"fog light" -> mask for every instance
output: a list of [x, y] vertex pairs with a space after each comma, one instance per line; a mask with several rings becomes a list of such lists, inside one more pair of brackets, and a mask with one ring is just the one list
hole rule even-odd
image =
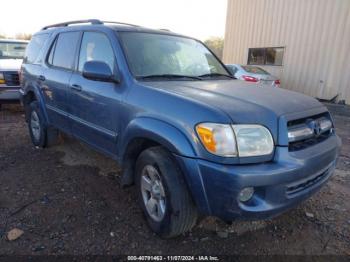
[[251, 199], [254, 193], [254, 188], [252, 187], [247, 187], [243, 189], [240, 192], [238, 197], [239, 201], [244, 202], [245, 202]]

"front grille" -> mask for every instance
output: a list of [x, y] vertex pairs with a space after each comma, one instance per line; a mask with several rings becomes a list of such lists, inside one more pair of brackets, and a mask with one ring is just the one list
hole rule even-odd
[[5, 84], [8, 86], [19, 86], [20, 84], [19, 80], [19, 76], [18, 72], [3, 72], [5, 81]]
[[300, 119], [292, 120], [288, 122], [288, 131], [289, 147], [289, 151], [296, 151], [304, 149], [319, 143], [325, 140], [330, 137], [333, 133], [333, 125], [330, 116], [328, 112]]
[[334, 166], [333, 164], [325, 170], [319, 174], [310, 178], [304, 180], [297, 184], [295, 184], [287, 186], [287, 188], [286, 192], [289, 197], [292, 197], [301, 192], [324, 180], [333, 170]]
[[289, 143], [289, 151], [296, 151], [304, 149], [319, 143], [327, 139], [331, 134], [330, 130], [326, 132], [317, 137], [314, 137], [300, 141]]

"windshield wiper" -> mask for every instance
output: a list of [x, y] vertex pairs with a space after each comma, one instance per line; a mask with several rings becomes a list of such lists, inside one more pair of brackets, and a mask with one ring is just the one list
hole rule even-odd
[[207, 73], [209, 74], [205, 74], [198, 76], [199, 78], [214, 77], [222, 77], [220, 76], [224, 77], [227, 77], [233, 79], [235, 79], [233, 76], [225, 74], [217, 73]]
[[143, 79], [141, 80], [152, 79], [160, 78], [171, 79], [188, 79], [199, 80], [203, 80], [199, 77], [195, 76], [182, 75], [176, 74], [153, 74], [155, 75], [138, 76], [137, 79]]

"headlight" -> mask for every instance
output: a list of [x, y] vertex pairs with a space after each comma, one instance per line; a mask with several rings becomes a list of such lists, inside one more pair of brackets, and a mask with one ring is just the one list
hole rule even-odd
[[3, 73], [0, 73], [0, 84], [4, 84], [5, 82], [4, 76]]
[[271, 134], [268, 129], [260, 125], [230, 125], [210, 123], [201, 123], [196, 126], [197, 133], [202, 143], [207, 150], [212, 153], [219, 156], [230, 157], [236, 156], [245, 157], [268, 155], [272, 153], [274, 148], [273, 140]]
[[243, 157], [254, 156], [268, 155], [272, 153], [274, 148], [274, 143], [270, 131], [266, 128], [260, 125], [234, 125], [232, 126], [236, 136], [239, 154], [239, 156]]
[[198, 125], [197, 124], [196, 129], [197, 133], [202, 143], [207, 150], [212, 153], [216, 155], [228, 157], [237, 155], [236, 146], [235, 140], [232, 128], [230, 125], [210, 123], [202, 123]]

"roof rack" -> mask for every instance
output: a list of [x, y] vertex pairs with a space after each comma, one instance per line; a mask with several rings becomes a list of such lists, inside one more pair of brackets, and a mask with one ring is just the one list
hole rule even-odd
[[41, 29], [44, 30], [51, 28], [58, 27], [64, 27], [75, 24], [80, 24], [89, 23], [93, 25], [101, 25], [105, 23], [112, 24], [117, 24], [130, 26], [137, 27], [141, 27], [137, 25], [120, 22], [108, 21], [103, 21], [96, 19], [88, 19], [86, 20], [79, 20], [71, 21], [60, 23], [55, 24], [46, 26]]
[[109, 21], [99, 21], [102, 22], [104, 25], [104, 23], [113, 24], [117, 24], [130, 26], [135, 27], [141, 27], [141, 26], [133, 24], [125, 23], [121, 22]]
[[75, 24], [90, 23], [94, 25], [99, 24], [103, 24], [100, 20], [96, 19], [89, 19], [87, 20], [81, 20], [69, 21], [61, 23], [54, 24], [43, 27], [42, 30], [45, 30], [50, 28], [59, 27], [69, 26], [70, 25]]

